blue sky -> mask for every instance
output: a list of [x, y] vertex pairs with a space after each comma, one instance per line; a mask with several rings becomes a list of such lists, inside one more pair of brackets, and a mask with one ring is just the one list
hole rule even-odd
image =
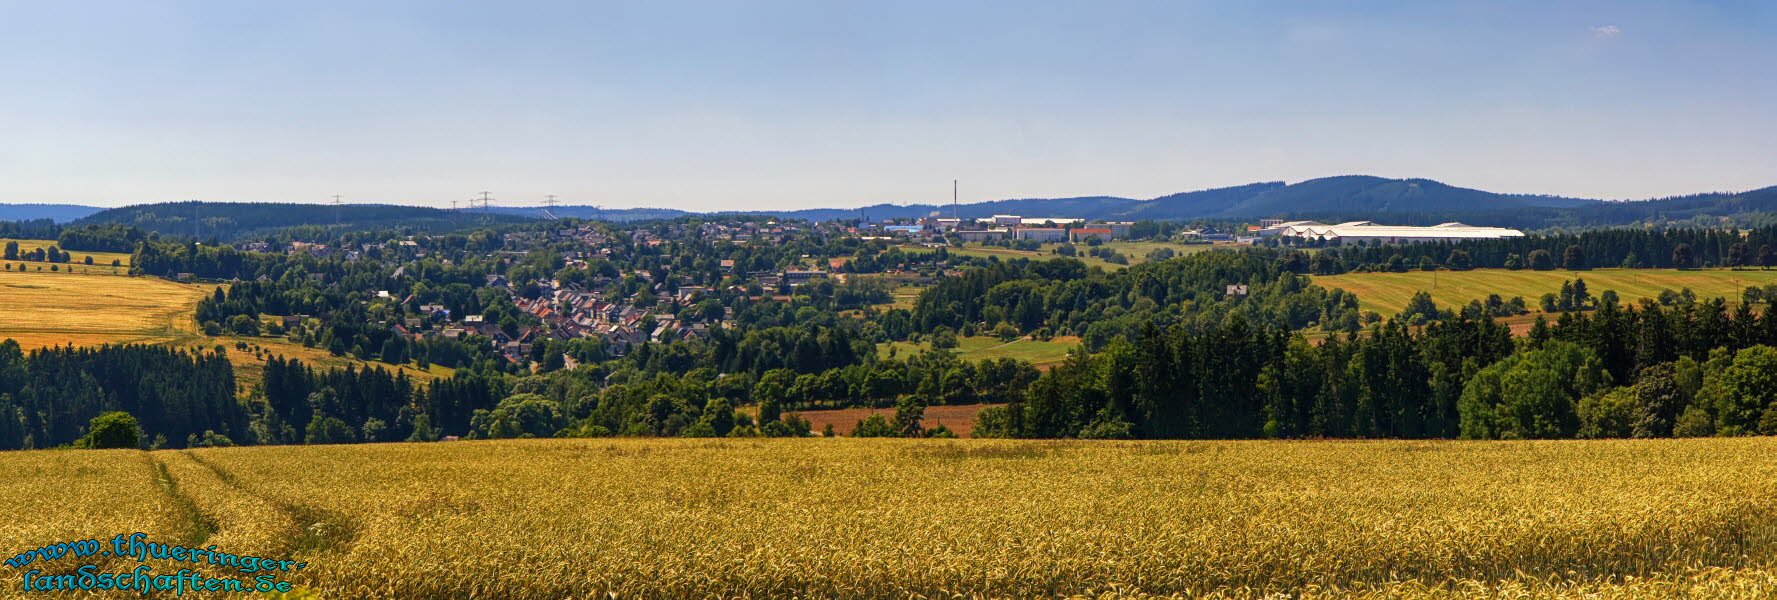
[[948, 202], [951, 179], [961, 179], [963, 201], [1104, 194], [1139, 197], [1253, 182], [1358, 173], [1431, 179], [1496, 191], [1630, 199], [1777, 184], [1777, 7], [1763, 2], [866, 2], [99, 2], [0, 2], [0, 174], [10, 202], [62, 202], [109, 206], [196, 198], [215, 201], [378, 202], [443, 206], [489, 189], [499, 204], [530, 205], [553, 193], [567, 203], [690, 209], [844, 207], [880, 203]]

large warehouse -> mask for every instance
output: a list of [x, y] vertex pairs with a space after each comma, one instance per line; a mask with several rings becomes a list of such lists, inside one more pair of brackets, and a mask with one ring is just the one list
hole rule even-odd
[[1493, 239], [1524, 236], [1521, 231], [1507, 228], [1470, 226], [1462, 223], [1452, 222], [1427, 227], [1411, 226], [1380, 225], [1370, 221], [1354, 221], [1330, 225], [1313, 221], [1292, 221], [1278, 224], [1260, 230], [1260, 235], [1303, 238], [1343, 244], [1366, 243], [1413, 243], [1458, 241], [1478, 239]]

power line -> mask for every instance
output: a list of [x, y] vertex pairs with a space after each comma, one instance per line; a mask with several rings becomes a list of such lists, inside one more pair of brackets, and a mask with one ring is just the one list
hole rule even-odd
[[342, 195], [336, 194], [332, 196], [335, 208], [336, 220], [336, 229], [341, 223], [341, 203]]
[[552, 209], [557, 205], [557, 196], [552, 194], [545, 196], [545, 203], [546, 207], [541, 212], [548, 218], [552, 220], [558, 219]]

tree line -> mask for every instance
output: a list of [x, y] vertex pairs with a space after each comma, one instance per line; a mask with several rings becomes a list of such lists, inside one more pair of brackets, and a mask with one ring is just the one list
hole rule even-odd
[[1238, 320], [1193, 333], [1177, 325], [1165, 330], [1149, 326], [1132, 339], [1117, 339], [1096, 356], [1078, 352], [1033, 383], [1022, 400], [983, 412], [977, 431], [987, 436], [1128, 438], [1392, 437], [1530, 438], [1777, 434], [1777, 332], [1777, 313], [1757, 314], [1745, 303], [1730, 311], [1721, 299], [1668, 308], [1647, 300], [1638, 307], [1603, 303], [1594, 311], [1564, 313], [1552, 324], [1540, 317], [1528, 336], [1514, 341], [1507, 327], [1488, 318], [1460, 317], [1415, 329], [1396, 319], [1372, 327], [1363, 335], [1347, 335], [1313, 345], [1281, 328]]
[[107, 412], [128, 412], [167, 446], [183, 447], [188, 441], [213, 434], [237, 438], [248, 438], [250, 420], [244, 406], [236, 400], [235, 379], [231, 364], [220, 350], [214, 352], [145, 345], [107, 345], [95, 347], [54, 347], [23, 352], [15, 340], [0, 341], [0, 449], [45, 448], [71, 444], [83, 436], [91, 419]]

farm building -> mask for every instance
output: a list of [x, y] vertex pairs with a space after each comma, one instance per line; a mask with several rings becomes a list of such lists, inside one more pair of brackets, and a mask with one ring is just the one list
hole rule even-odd
[[1524, 236], [1521, 231], [1507, 228], [1472, 226], [1456, 222], [1444, 223], [1430, 227], [1382, 225], [1369, 221], [1354, 221], [1332, 225], [1311, 221], [1291, 221], [1265, 228], [1260, 231], [1261, 236], [1281, 236], [1341, 243], [1413, 243], [1457, 241], [1479, 239], [1493, 239]]

